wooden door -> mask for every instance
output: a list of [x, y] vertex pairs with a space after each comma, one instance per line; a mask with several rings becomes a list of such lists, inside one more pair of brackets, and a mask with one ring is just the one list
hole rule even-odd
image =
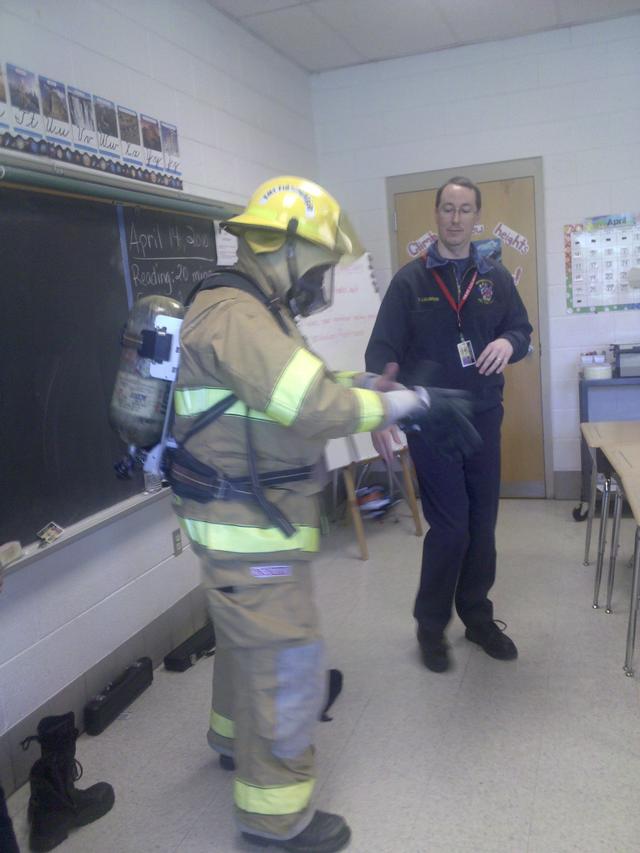
[[[501, 180], [477, 181], [482, 194], [482, 211], [474, 240], [494, 239], [500, 236], [502, 262], [512, 273], [534, 329], [532, 340], [533, 351], [523, 360], [505, 369], [505, 416], [502, 433], [502, 497], [545, 497], [545, 479], [540, 354], [538, 331], [538, 289], [534, 181], [531, 176]], [[436, 189], [417, 190], [393, 195], [396, 221], [397, 255], [399, 267], [409, 261], [435, 237], [436, 227], [434, 212]]]

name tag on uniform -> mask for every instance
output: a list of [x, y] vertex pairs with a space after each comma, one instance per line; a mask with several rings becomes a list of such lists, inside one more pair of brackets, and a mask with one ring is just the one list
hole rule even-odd
[[476, 364], [476, 361], [471, 340], [462, 340], [457, 345], [459, 355], [462, 367], [468, 367]]

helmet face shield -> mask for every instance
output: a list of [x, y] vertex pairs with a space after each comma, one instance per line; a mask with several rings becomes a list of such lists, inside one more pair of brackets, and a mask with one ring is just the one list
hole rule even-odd
[[338, 262], [340, 266], [348, 266], [355, 262], [363, 254], [365, 250], [360, 241], [354, 228], [345, 212], [341, 210], [337, 224], [336, 233], [335, 251], [340, 254], [340, 258]]
[[306, 317], [328, 308], [333, 303], [334, 281], [334, 269], [340, 258], [338, 254], [299, 238], [292, 228], [286, 244], [286, 261], [290, 286], [287, 295], [287, 299], [292, 315]]
[[335, 265], [324, 265], [311, 268], [300, 277], [292, 286], [288, 295], [289, 306], [293, 316], [307, 317], [324, 310], [332, 304], [334, 292], [334, 281]]

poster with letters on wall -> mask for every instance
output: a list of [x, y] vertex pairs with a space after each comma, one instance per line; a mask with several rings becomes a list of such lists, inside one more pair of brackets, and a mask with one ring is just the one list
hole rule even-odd
[[140, 119], [141, 124], [144, 153], [144, 161], [146, 166], [151, 169], [160, 171], [164, 169], [164, 159], [162, 149], [159, 121], [146, 115], [141, 114]]
[[7, 63], [7, 79], [11, 109], [9, 113], [10, 123], [14, 130], [15, 149], [29, 153], [40, 154], [48, 153], [46, 143], [43, 139], [43, 127], [36, 75], [32, 72], [18, 66]]
[[118, 105], [117, 111], [120, 136], [122, 157], [125, 162], [141, 167], [144, 162], [144, 152], [142, 144], [140, 128], [137, 112]]
[[181, 168], [180, 151], [179, 153], [177, 126], [161, 121], [160, 125], [162, 148], [164, 155], [166, 171], [174, 175], [180, 174]]
[[81, 165], [91, 166], [91, 154], [98, 154], [98, 141], [91, 95], [87, 92], [73, 87], [68, 87], [68, 99], [70, 119], [74, 149], [81, 152], [85, 155], [81, 160]]
[[116, 110], [114, 102], [94, 95], [93, 100], [98, 142], [98, 150], [101, 155], [114, 163], [120, 160], [120, 139], [118, 133], [118, 126]]
[[7, 130], [9, 127], [8, 118], [9, 120], [8, 111], [8, 94], [5, 75], [2, 64], [0, 64], [0, 131]]
[[40, 75], [39, 82], [45, 137], [48, 143], [48, 155], [59, 160], [70, 159], [70, 154], [72, 150], [72, 132], [69, 115], [66, 89], [65, 84]]

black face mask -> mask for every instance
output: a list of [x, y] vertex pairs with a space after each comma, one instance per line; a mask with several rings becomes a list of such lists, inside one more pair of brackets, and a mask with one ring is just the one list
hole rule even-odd
[[290, 310], [294, 316], [308, 317], [325, 309], [331, 305], [333, 300], [333, 265], [327, 264], [310, 269], [293, 283], [287, 295]]

